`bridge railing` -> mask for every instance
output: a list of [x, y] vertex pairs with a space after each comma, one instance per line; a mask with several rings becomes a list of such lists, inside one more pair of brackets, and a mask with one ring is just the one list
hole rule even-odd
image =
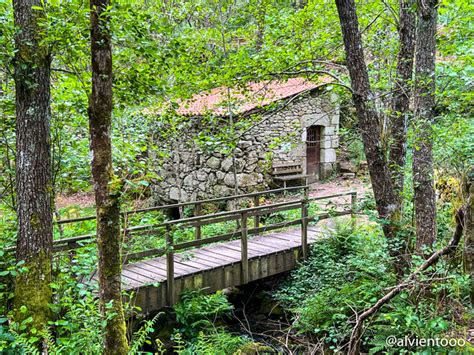
[[[133, 215], [164, 211], [174, 208], [182, 209], [190, 206], [193, 210], [194, 217], [203, 216], [209, 216], [209, 214], [204, 214], [203, 206], [209, 204], [242, 200], [247, 199], [251, 199], [254, 206], [260, 206], [262, 197], [282, 193], [286, 194], [290, 192], [299, 191], [308, 191], [309, 186], [297, 186], [270, 190], [261, 191], [238, 195], [234, 195], [223, 197], [172, 204], [163, 205], [127, 211], [122, 212], [122, 230], [127, 237], [132, 234], [150, 232], [164, 226], [164, 224], [129, 226], [129, 220]], [[77, 249], [83, 246], [83, 244], [89, 241], [93, 241], [96, 235], [95, 232], [81, 235], [58, 239], [54, 241], [54, 249], [56, 252]], [[97, 218], [94, 215], [75, 218], [62, 219], [54, 222], [56, 225], [62, 228], [66, 225], [71, 225], [84, 222], [93, 221]], [[195, 239], [202, 239], [202, 234], [201, 227], [205, 225], [200, 223], [198, 218], [195, 222]], [[254, 217], [254, 224], [259, 226], [260, 220], [260, 214]], [[141, 255], [133, 253], [127, 260], [135, 259], [135, 256]], [[153, 255], [144, 251], [143, 256]]]
[[[158, 226], [166, 226], [166, 247], [158, 252], [162, 255], [166, 254], [167, 264], [167, 288], [169, 305], [174, 303], [174, 274], [175, 252], [212, 243], [220, 242], [239, 238], [241, 243], [241, 266], [242, 284], [248, 283], [249, 277], [248, 236], [301, 224], [301, 240], [302, 256], [305, 260], [308, 256], [308, 223], [332, 217], [351, 214], [355, 223], [357, 192], [352, 191], [343, 193], [318, 197], [308, 197], [306, 193], [302, 199], [297, 199], [269, 205], [251, 207], [235, 211], [229, 211], [203, 216], [199, 216], [164, 222]], [[240, 220], [240, 228], [233, 232], [202, 239], [178, 243], [174, 242], [173, 238], [172, 227], [179, 225], [187, 225], [192, 226], [218, 223], [224, 220]], [[351, 196], [350, 208], [342, 211], [332, 211], [320, 214], [309, 215], [308, 210], [311, 202], [345, 196]], [[249, 218], [296, 209], [300, 210], [300, 217], [295, 219], [263, 226], [256, 225], [250, 228], [248, 222]], [[132, 257], [144, 257], [142, 253]], [[141, 226], [136, 228], [146, 228], [147, 226]], [[148, 226], [152, 228], [157, 226]]]

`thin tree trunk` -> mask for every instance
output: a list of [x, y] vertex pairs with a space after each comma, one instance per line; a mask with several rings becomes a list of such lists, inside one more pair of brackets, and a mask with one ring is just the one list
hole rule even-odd
[[[18, 229], [16, 251], [17, 261], [25, 261], [24, 265], [29, 271], [20, 274], [16, 277], [14, 306], [17, 320], [20, 321], [26, 317], [32, 316], [33, 320], [29, 327], [39, 330], [48, 324], [50, 313], [48, 305], [51, 301], [52, 293], [50, 289], [52, 260], [52, 210], [51, 206], [52, 194], [50, 139], [50, 57], [47, 46], [41, 45], [42, 34], [37, 23], [44, 14], [42, 10], [33, 10], [32, 6], [42, 6], [41, 0], [13, 0], [15, 26], [18, 28], [15, 38], [16, 53], [15, 58], [16, 118], [16, 184]], [[26, 313], [18, 311], [23, 305], [28, 309]]]
[[466, 213], [465, 242], [464, 240], [464, 252], [463, 257], [465, 270], [468, 275], [470, 275], [471, 286], [471, 290], [470, 294], [471, 304], [474, 305], [474, 167], [468, 174], [466, 184], [466, 188], [468, 200], [467, 204]]
[[266, 12], [268, 4], [268, 0], [259, 0], [258, 2], [258, 6], [256, 10], [257, 11], [256, 16], [256, 26], [257, 24], [256, 32], [255, 37], [256, 35], [255, 48], [258, 53], [261, 49], [264, 42], [265, 28], [265, 22]]
[[[364, 58], [361, 36], [358, 26], [358, 20], [354, 0], [336, 0], [347, 59], [347, 67], [349, 71], [353, 93], [353, 99], [359, 121], [359, 127], [364, 143], [364, 149], [367, 160], [378, 213], [380, 218], [391, 220], [393, 213], [396, 209], [396, 199], [389, 169], [384, 156], [380, 136], [380, 125], [374, 103], [374, 98], [371, 91], [367, 69]], [[395, 232], [391, 223], [384, 225], [384, 232], [387, 238], [393, 237]]]
[[128, 347], [126, 336], [126, 326], [123, 311], [121, 289], [121, 242], [119, 197], [120, 193], [120, 188], [114, 178], [112, 164], [111, 133], [112, 104], [112, 62], [111, 39], [109, 31], [109, 16], [104, 13], [110, 4], [109, 0], [91, 0], [91, 46], [92, 68], [92, 93], [89, 100], [90, 145], [93, 154], [92, 167], [97, 215], [97, 237], [99, 260], [99, 278], [101, 309], [103, 316], [107, 321], [105, 329], [104, 354], [111, 354], [118, 355], [127, 353]]
[[394, 92], [392, 101], [391, 126], [391, 132], [390, 157], [389, 166], [392, 173], [392, 178], [398, 206], [401, 214], [402, 194], [404, 186], [404, 169], [406, 158], [406, 138], [408, 117], [410, 112], [409, 108], [413, 75], [413, 65], [415, 49], [416, 16], [415, 5], [416, 0], [400, 0], [399, 9], [400, 18], [398, 31], [399, 37], [399, 50], [397, 64], [397, 69]]
[[414, 198], [416, 229], [416, 247], [419, 252], [423, 246], [430, 246], [434, 243], [436, 236], [436, 215], [432, 145], [432, 131], [431, 126], [435, 113], [435, 66], [437, 11], [438, 0], [428, 0], [424, 1], [418, 0], [418, 11], [416, 61], [415, 86], [415, 112], [414, 127], [413, 172]]

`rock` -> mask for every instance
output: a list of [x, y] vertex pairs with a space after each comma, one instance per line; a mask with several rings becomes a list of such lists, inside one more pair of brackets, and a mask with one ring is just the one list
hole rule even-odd
[[213, 196], [217, 197], [228, 196], [233, 194], [233, 189], [229, 188], [225, 186], [220, 185], [216, 185], [213, 190]]
[[336, 154], [335, 149], [322, 149], [321, 152], [321, 163], [331, 163], [336, 162]]
[[238, 186], [241, 187], [249, 187], [257, 185], [259, 182], [263, 182], [263, 175], [261, 174], [253, 173], [251, 174], [238, 174], [237, 176]]
[[247, 165], [252, 165], [257, 163], [258, 161], [258, 155], [257, 151], [253, 151], [249, 152], [249, 153], [246, 161]]
[[244, 155], [242, 150], [239, 148], [235, 148], [234, 153], [236, 157], [243, 157], [243, 155]]
[[171, 187], [169, 193], [169, 197], [172, 201], [173, 200], [179, 201], [180, 199], [180, 189], [179, 189], [176, 187]]
[[226, 157], [222, 162], [221, 167], [223, 171], [228, 172], [231, 168], [233, 164], [232, 157]]
[[368, 169], [368, 165], [367, 161], [361, 161], [359, 164], [359, 171], [363, 171]]
[[216, 175], [214, 173], [210, 173], [208, 176], [207, 180], [208, 184], [209, 185], [211, 186], [216, 184], [217, 180]]
[[225, 177], [224, 178], [224, 182], [226, 186], [233, 187], [235, 186], [235, 182], [234, 173], [230, 172], [232, 173], [227, 173]]
[[336, 134], [336, 128], [333, 126], [328, 126], [324, 128], [324, 134], [327, 135], [331, 135], [331, 136]]
[[239, 141], [238, 143], [238, 147], [242, 149], [246, 149], [252, 146], [252, 141]]
[[196, 173], [196, 178], [199, 182], [203, 182], [207, 180], [208, 180], [208, 174], [207, 174], [202, 170], [198, 170]]
[[344, 179], [354, 179], [356, 175], [354, 174], [356, 173], [343, 173], [342, 176]]
[[246, 164], [245, 160], [244, 160], [240, 158], [236, 158], [235, 161], [235, 168], [237, 173], [239, 173], [243, 172], [243, 170]]
[[221, 160], [219, 158], [212, 156], [214, 157], [209, 158], [206, 163], [207, 166], [213, 169], [219, 169], [219, 168], [221, 164]]
[[225, 177], [226, 174], [225, 173], [221, 171], [217, 171], [216, 173], [216, 177], [218, 181], [223, 181]]
[[[233, 172], [234, 160], [232, 157], [228, 157], [222, 162], [221, 169], [226, 172]], [[235, 169], [237, 173], [238, 173], [242, 172], [246, 163], [242, 158], [235, 158]]]
[[183, 183], [184, 186], [193, 187], [194, 183], [194, 179], [192, 175], [188, 175], [184, 178]]
[[339, 169], [341, 173], [356, 173], [357, 171], [357, 167], [352, 162], [348, 161], [341, 161], [339, 164]]

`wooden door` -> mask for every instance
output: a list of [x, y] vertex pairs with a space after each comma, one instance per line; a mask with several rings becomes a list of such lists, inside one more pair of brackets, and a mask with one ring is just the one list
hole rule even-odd
[[306, 151], [306, 175], [319, 175], [320, 159], [321, 135], [321, 126], [311, 126], [307, 128]]

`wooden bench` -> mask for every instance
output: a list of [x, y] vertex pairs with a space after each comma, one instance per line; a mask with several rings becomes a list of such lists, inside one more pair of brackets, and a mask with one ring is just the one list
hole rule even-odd
[[304, 185], [308, 184], [307, 183], [307, 179], [309, 175], [303, 174], [303, 165], [299, 162], [287, 162], [289, 163], [274, 164], [272, 167], [272, 175], [274, 180], [283, 182], [285, 189], [287, 186], [287, 182], [297, 180], [304, 180]]

